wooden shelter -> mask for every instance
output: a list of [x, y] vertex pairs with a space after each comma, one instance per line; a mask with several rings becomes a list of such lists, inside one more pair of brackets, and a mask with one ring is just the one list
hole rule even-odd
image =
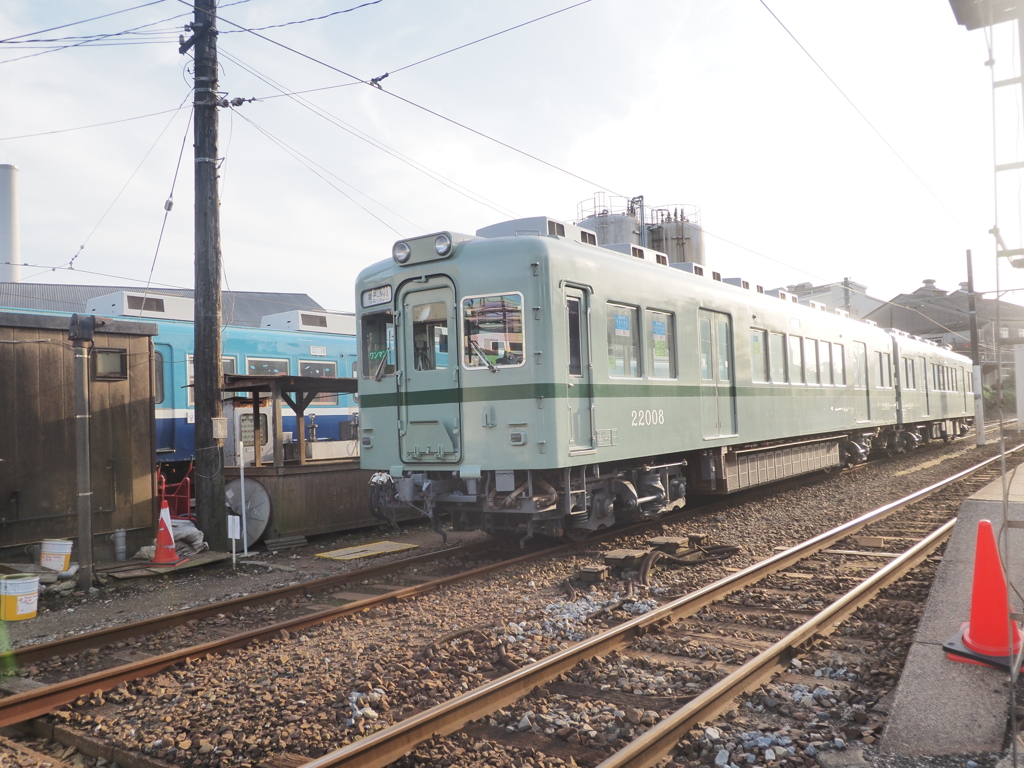
[[[78, 532], [74, 353], [68, 337], [69, 317], [0, 311], [0, 550], [0, 556], [24, 556], [25, 547], [43, 539], [76, 538]], [[152, 540], [155, 515], [155, 450], [153, 346], [156, 324], [108, 320], [97, 326], [90, 353], [90, 472], [92, 488], [92, 526], [96, 559], [110, 559], [112, 547], [105, 535], [121, 527], [126, 530], [129, 547]]]

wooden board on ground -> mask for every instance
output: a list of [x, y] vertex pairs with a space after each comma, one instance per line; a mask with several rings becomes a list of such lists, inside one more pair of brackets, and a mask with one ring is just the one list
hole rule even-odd
[[381, 541], [369, 544], [346, 548], [323, 553], [318, 553], [317, 557], [341, 561], [358, 559], [414, 549], [420, 545], [406, 544], [387, 541]]
[[147, 567], [146, 561], [136, 561], [136, 568], [110, 572], [109, 575], [119, 579], [143, 578], [163, 574], [176, 572], [231, 559], [231, 553], [208, 550], [203, 552], [193, 555], [185, 562], [172, 567]]

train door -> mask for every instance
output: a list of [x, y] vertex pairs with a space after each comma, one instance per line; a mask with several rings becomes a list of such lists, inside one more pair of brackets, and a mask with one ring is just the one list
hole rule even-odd
[[458, 337], [456, 321], [454, 289], [447, 280], [435, 278], [424, 283], [415, 283], [403, 289], [399, 299], [400, 315], [398, 319], [400, 364], [399, 431], [401, 454], [404, 462], [458, 462], [461, 457], [460, 422], [460, 400], [458, 354], [451, 346]]
[[855, 397], [854, 402], [854, 415], [856, 423], [870, 422], [870, 387], [869, 362], [866, 343], [854, 341], [850, 346], [852, 358], [853, 384]]
[[567, 330], [567, 366], [566, 397], [568, 405], [569, 427], [569, 449], [571, 454], [594, 449], [594, 422], [592, 388], [591, 332], [588, 294], [584, 290], [572, 287], [565, 287], [565, 307]]
[[176, 424], [174, 400], [179, 391], [174, 385], [174, 351], [170, 344], [156, 343], [154, 347], [156, 387], [155, 407], [157, 451], [158, 455], [174, 453], [176, 444]]
[[699, 313], [699, 339], [701, 407], [703, 434], [705, 439], [736, 434], [735, 387], [733, 360], [731, 316], [724, 313], [701, 309]]

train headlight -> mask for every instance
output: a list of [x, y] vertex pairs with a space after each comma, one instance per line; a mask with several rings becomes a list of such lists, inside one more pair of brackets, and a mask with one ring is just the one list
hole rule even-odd
[[409, 259], [411, 255], [411, 248], [406, 242], [397, 242], [393, 248], [393, 257], [396, 262], [400, 264], [406, 263]]
[[445, 256], [450, 252], [452, 245], [452, 239], [446, 234], [439, 234], [434, 241], [434, 249], [439, 256]]

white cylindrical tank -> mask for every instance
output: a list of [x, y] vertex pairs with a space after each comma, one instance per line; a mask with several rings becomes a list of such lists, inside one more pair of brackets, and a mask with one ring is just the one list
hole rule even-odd
[[20, 244], [18, 224], [17, 166], [3, 163], [0, 167], [0, 282], [18, 282], [20, 278]]
[[641, 245], [639, 223], [632, 215], [602, 211], [587, 217], [578, 223], [581, 228], [593, 230], [596, 234], [598, 245], [602, 246], [611, 244], [630, 243], [636, 245]]
[[693, 262], [701, 265], [705, 264], [703, 236], [699, 224], [683, 219], [663, 220], [648, 227], [648, 243], [649, 247], [667, 254], [671, 263]]

